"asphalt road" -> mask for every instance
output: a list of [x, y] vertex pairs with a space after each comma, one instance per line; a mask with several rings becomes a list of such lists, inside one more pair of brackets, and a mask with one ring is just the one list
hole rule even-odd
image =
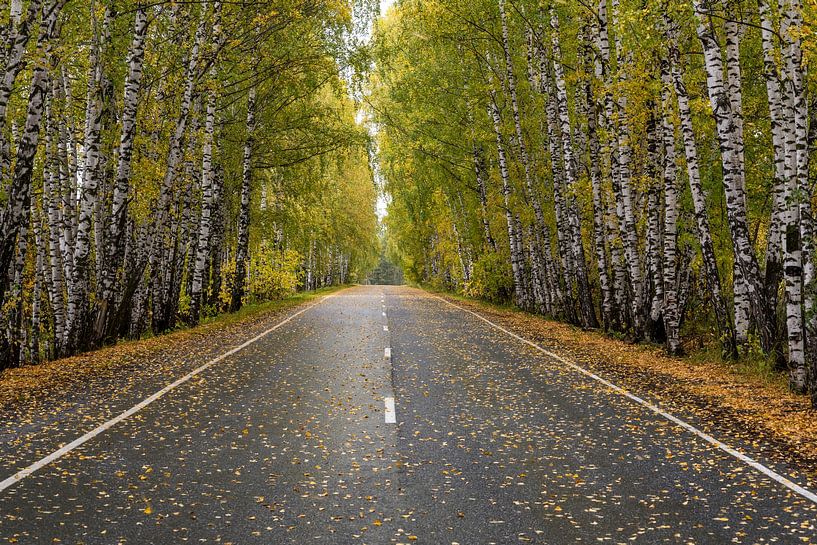
[[[416, 289], [372, 286], [348, 289], [301, 313], [272, 332], [205, 369], [47, 465], [0, 491], [0, 539], [18, 543], [153, 544], [190, 543], [220, 544], [368, 544], [645, 543], [817, 543], [817, 505], [749, 465], [632, 400], [467, 313]], [[23, 458], [1, 480], [35, 461]], [[394, 398], [394, 414], [387, 410], [389, 398]]]

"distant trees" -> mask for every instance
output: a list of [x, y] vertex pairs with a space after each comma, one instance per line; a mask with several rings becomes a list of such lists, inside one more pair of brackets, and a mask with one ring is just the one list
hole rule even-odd
[[75, 353], [121, 337], [138, 337], [148, 330], [160, 332], [220, 310], [239, 309], [243, 302], [357, 278], [375, 263], [377, 250], [374, 188], [366, 150], [367, 133], [355, 123], [355, 109], [346, 81], [340, 78], [338, 64], [348, 61], [351, 3], [343, 8], [316, 1], [210, 2], [142, 2], [138, 0], [12, 0], [0, 7], [0, 254], [0, 368]]
[[[626, 333], [630, 338], [665, 342], [669, 353], [681, 354], [686, 337], [705, 336], [718, 344], [727, 358], [758, 351], [788, 373], [793, 391], [810, 392], [817, 406], [817, 315], [815, 311], [813, 158], [816, 109], [809, 99], [817, 83], [809, 71], [814, 42], [811, 30], [816, 11], [798, 0], [668, 0], [647, 3], [619, 0], [545, 5], [530, 1], [408, 0], [397, 5], [377, 26], [375, 52], [378, 67], [369, 105], [382, 126], [379, 145], [391, 203], [388, 220], [395, 250], [411, 279], [436, 283], [478, 296], [512, 299], [521, 307], [581, 325]], [[442, 200], [463, 203], [457, 207], [437, 205]], [[458, 256], [470, 255], [467, 268]]]

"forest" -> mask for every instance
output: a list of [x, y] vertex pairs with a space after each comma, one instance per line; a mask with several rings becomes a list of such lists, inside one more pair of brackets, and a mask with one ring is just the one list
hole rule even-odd
[[[374, 0], [259, 0], [186, 2], [125, 0], [9, 0], [0, 11], [0, 368], [56, 359], [126, 338], [134, 339], [200, 323], [209, 316], [321, 286], [359, 282], [413, 282], [522, 309], [636, 342], [662, 343], [671, 356], [708, 350], [728, 361], [748, 361], [787, 376], [790, 388], [817, 401], [817, 288], [814, 234], [814, 156], [817, 143], [817, 85], [810, 73], [817, 8], [800, 0], [602, 0], [589, 3], [531, 0], [400, 0], [381, 13]], [[384, 225], [378, 225], [376, 199], [389, 201]]]
[[352, 90], [356, 78], [356, 26], [373, 12], [367, 2], [336, 0], [271, 0], [194, 2], [121, 0], [5, 0], [0, 7], [0, 362], [0, 368], [67, 356], [124, 338], [137, 338], [199, 323], [203, 318], [250, 303], [284, 297], [293, 291], [358, 281], [378, 263], [379, 247], [368, 130], [359, 123]]
[[517, 307], [587, 328], [599, 328], [625, 339], [663, 344], [671, 356], [709, 349], [728, 361], [749, 360], [785, 375], [792, 391], [809, 395], [817, 408], [817, 325], [814, 226], [815, 143], [817, 139], [817, 83], [809, 67], [817, 46], [814, 4], [793, 0], [602, 0], [591, 1], [489, 0], [402, 0], [377, 22], [372, 50], [374, 68], [366, 103], [378, 127], [377, 150], [390, 202], [387, 220], [390, 254], [402, 265], [409, 280]]

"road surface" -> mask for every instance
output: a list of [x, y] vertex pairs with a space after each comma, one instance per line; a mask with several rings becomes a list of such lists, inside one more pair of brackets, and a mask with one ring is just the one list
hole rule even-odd
[[[21, 453], [19, 462], [0, 475], [2, 480], [27, 467], [37, 470], [8, 482], [0, 493], [0, 539], [18, 543], [151, 544], [356, 544], [657, 543], [810, 543], [816, 540], [817, 505], [802, 494], [630, 398], [465, 311], [421, 291], [403, 287], [366, 286], [347, 289], [299, 313], [269, 333], [179, 382], [119, 420], [65, 431], [73, 439], [87, 434], [76, 447], [47, 461]], [[54, 452], [68, 440], [57, 436], [52, 448], [38, 447], [40, 453]]]

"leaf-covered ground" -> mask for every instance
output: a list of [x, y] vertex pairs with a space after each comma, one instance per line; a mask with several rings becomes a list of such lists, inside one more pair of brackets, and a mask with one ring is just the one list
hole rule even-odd
[[704, 361], [666, 356], [662, 347], [616, 340], [598, 331], [586, 331], [576, 327], [519, 311], [507, 309], [479, 301], [443, 295], [450, 301], [476, 312], [528, 339], [571, 360], [611, 381], [660, 405], [663, 409], [695, 417], [697, 425], [721, 439], [729, 438], [752, 445], [768, 457], [799, 468], [811, 478], [817, 477], [817, 411], [810, 409], [808, 398], [790, 393], [781, 381], [771, 381], [759, 375], [744, 372], [721, 361]]

